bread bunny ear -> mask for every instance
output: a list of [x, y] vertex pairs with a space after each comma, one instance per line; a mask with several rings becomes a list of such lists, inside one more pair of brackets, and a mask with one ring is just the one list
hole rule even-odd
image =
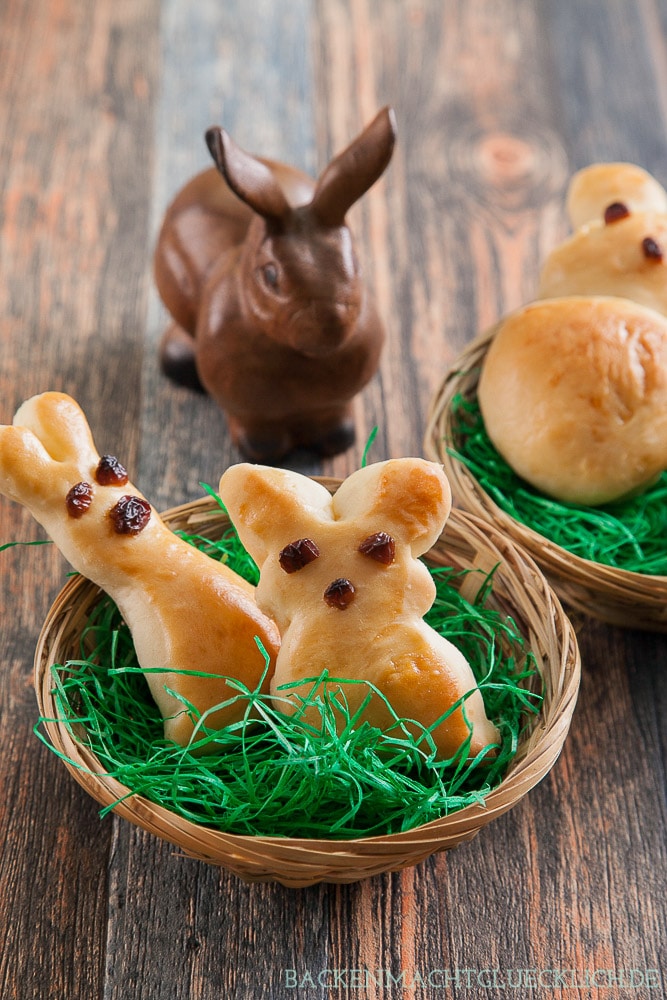
[[383, 521], [392, 526], [392, 531], [410, 545], [414, 556], [421, 555], [433, 545], [441, 533], [451, 508], [451, 490], [447, 479], [440, 465], [417, 458], [401, 458], [367, 466], [352, 474], [342, 485], [334, 497], [333, 504], [335, 516], [345, 518], [362, 518], [375, 522], [380, 529]]
[[0, 493], [12, 500], [28, 507], [31, 502], [45, 498], [49, 490], [49, 469], [51, 462], [49, 455], [34, 434], [24, 427], [0, 426]]
[[327, 166], [320, 176], [310, 207], [311, 211], [322, 224], [329, 226], [343, 225], [347, 211], [372, 185], [382, 175], [391, 158], [396, 140], [396, 124], [394, 110], [386, 106], [354, 141]]
[[74, 461], [95, 464], [99, 459], [87, 420], [79, 405], [68, 395], [56, 392], [46, 392], [26, 400], [18, 409], [12, 422], [15, 426], [28, 428], [41, 443], [50, 457], [57, 462]]
[[220, 479], [219, 494], [244, 546], [261, 567], [271, 551], [282, 548], [288, 542], [307, 535], [317, 523], [332, 519], [331, 495], [325, 487], [303, 475], [285, 470], [246, 463], [240, 463], [229, 468]]
[[225, 130], [216, 126], [207, 130], [205, 138], [210, 152], [217, 167], [234, 193], [245, 203], [262, 217], [278, 221], [283, 219], [292, 211], [283, 191], [270, 168], [264, 163], [238, 146]]
[[28, 399], [17, 409], [12, 426], [0, 426], [0, 492], [13, 500], [21, 503], [34, 513], [43, 501], [50, 502], [73, 476], [83, 477], [91, 474], [99, 459], [85, 416], [76, 402], [64, 393], [47, 392]]

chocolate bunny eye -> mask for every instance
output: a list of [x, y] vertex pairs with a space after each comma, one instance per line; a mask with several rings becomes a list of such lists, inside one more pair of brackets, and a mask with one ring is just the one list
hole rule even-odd
[[315, 542], [307, 538], [301, 538], [289, 544], [282, 549], [279, 555], [279, 562], [282, 569], [288, 573], [293, 573], [303, 568], [311, 562], [318, 558], [320, 554], [319, 550]]
[[269, 262], [261, 267], [263, 277], [266, 283], [270, 288], [274, 289], [278, 287], [278, 281], [279, 275], [277, 266], [273, 263]]

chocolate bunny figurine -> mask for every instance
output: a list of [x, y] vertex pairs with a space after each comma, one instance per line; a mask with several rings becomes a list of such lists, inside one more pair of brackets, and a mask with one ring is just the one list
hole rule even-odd
[[178, 194], [165, 215], [154, 258], [157, 288], [173, 320], [164, 335], [160, 351], [163, 370], [178, 383], [206, 390], [225, 412], [234, 444], [250, 459], [274, 464], [295, 447], [306, 447], [326, 457], [347, 449], [355, 439], [351, 400], [375, 373], [384, 337], [383, 327], [363, 281], [345, 213], [381, 175], [390, 161], [395, 141], [394, 111], [386, 107], [341, 154], [334, 158], [315, 181], [295, 168], [247, 154], [220, 127], [209, 128], [205, 137], [216, 166], [194, 177]]

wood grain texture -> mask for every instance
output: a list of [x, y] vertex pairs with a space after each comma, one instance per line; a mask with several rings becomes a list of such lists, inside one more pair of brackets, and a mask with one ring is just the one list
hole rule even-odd
[[[161, 507], [198, 496], [200, 480], [214, 483], [235, 455], [222, 417], [209, 400], [169, 385], [158, 370], [156, 349], [165, 319], [151, 282], [151, 252], [167, 201], [191, 174], [209, 164], [201, 133], [217, 120], [246, 147], [290, 161], [314, 174], [387, 102], [396, 108], [400, 138], [391, 167], [351, 215], [366, 273], [387, 323], [388, 339], [380, 370], [356, 404], [358, 442], [350, 452], [324, 464], [298, 455], [293, 464], [304, 471], [344, 476], [358, 466], [368, 433], [378, 425], [372, 459], [420, 453], [428, 400], [446, 367], [475, 332], [533, 295], [541, 258], [567, 230], [561, 200], [570, 171], [595, 159], [624, 158], [640, 162], [667, 183], [667, 1], [640, 0], [629, 17], [625, 0], [500, 4], [483, 0], [294, 0], [293, 4], [162, 0], [90, 4], [37, 0], [7, 0], [0, 11], [0, 420], [5, 423], [23, 398], [49, 387], [75, 394], [90, 417], [100, 448], [122, 454], [139, 486]], [[114, 817], [100, 821], [94, 805], [31, 733], [36, 717], [29, 667], [40, 623], [66, 569], [52, 546], [0, 552], [0, 996], [20, 1000], [145, 1000], [342, 996], [379, 998], [554, 996], [554, 988], [530, 985], [536, 971], [659, 970], [659, 990], [575, 986], [560, 995], [609, 1000], [662, 995], [667, 977], [665, 637], [612, 629], [578, 617], [584, 674], [580, 699], [564, 754], [543, 784], [469, 844], [410, 869], [349, 886], [320, 886], [296, 892], [274, 885], [246, 885], [226, 872], [180, 857], [175, 850]], [[39, 537], [26, 515], [0, 500], [0, 541]], [[523, 989], [501, 989], [501, 980], [524, 975]]]
[[[127, 3], [79, 5], [16, 1], [1, 6], [0, 203], [0, 397], [5, 423], [23, 398], [52, 387], [73, 393], [88, 413], [101, 450], [122, 449], [129, 466], [136, 460], [146, 282], [145, 271], [152, 148], [151, 96], [157, 80], [156, 5]], [[66, 567], [54, 548], [14, 549], [1, 554], [0, 726], [0, 996], [11, 998], [101, 997], [104, 987], [108, 860], [111, 824], [101, 824], [94, 804], [65, 781], [57, 762], [31, 734], [37, 716], [28, 676], [36, 638], [50, 600], [62, 584]], [[3, 501], [0, 507], [1, 540], [33, 539], [39, 534], [22, 512]]]

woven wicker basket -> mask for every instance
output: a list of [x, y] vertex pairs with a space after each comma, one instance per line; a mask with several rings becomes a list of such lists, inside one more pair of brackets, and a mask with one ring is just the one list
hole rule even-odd
[[497, 327], [493, 327], [470, 344], [459, 357], [446, 375], [430, 405], [424, 448], [428, 457], [443, 464], [457, 501], [464, 508], [497, 527], [530, 553], [543, 571], [561, 599], [569, 606], [610, 624], [656, 631], [667, 631], [667, 577], [643, 575], [590, 561], [574, 555], [510, 516], [495, 504], [465, 465], [450, 454], [448, 449], [458, 447], [452, 423], [451, 401], [459, 394], [468, 399], [474, 399], [483, 361]]
[[[530, 559], [502, 535], [465, 512], [455, 511], [428, 559], [434, 564], [489, 571], [498, 564], [490, 604], [506, 614], [511, 614], [536, 657], [545, 686], [543, 710], [526, 735], [504, 781], [488, 795], [483, 805], [475, 805], [405, 833], [352, 840], [313, 840], [226, 834], [192, 823], [136, 794], [128, 794], [128, 789], [104, 773], [103, 766], [83, 741], [74, 740], [66, 726], [55, 721], [45, 722], [46, 733], [75, 779], [99, 802], [106, 806], [116, 803], [115, 812], [153, 834], [177, 846], [184, 854], [229, 869], [247, 881], [275, 880], [287, 886], [300, 887], [321, 882], [353, 882], [372, 875], [413, 865], [435, 852], [449, 849], [473, 838], [483, 826], [512, 807], [545, 776], [556, 761], [568, 731], [577, 696], [580, 674], [580, 659], [574, 631], [543, 575]], [[87, 580], [76, 576], [65, 585], [46, 618], [36, 650], [34, 681], [42, 718], [52, 720], [58, 716], [52, 692], [51, 666], [76, 657], [81, 631], [101, 592]], [[230, 523], [212, 499], [205, 498], [166, 512], [164, 519], [172, 528], [218, 539]], [[472, 593], [463, 595], [472, 600], [478, 586], [472, 574], [463, 577]], [[335, 490], [337, 480], [320, 479], [330, 489]]]

